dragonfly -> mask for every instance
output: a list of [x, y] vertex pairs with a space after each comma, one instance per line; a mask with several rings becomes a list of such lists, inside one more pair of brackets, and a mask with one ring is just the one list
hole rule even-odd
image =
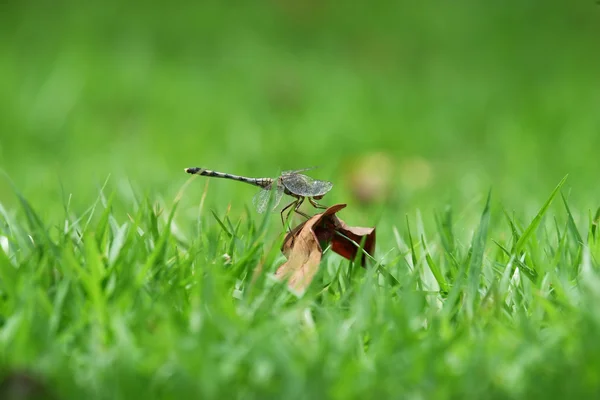
[[261, 188], [259, 192], [255, 194], [252, 200], [254, 206], [259, 213], [265, 212], [268, 206], [271, 195], [275, 190], [274, 196], [273, 209], [277, 207], [281, 201], [284, 194], [293, 197], [294, 201], [285, 206], [281, 211], [282, 224], [285, 226], [284, 217], [284, 212], [289, 209], [286, 217], [286, 221], [292, 211], [297, 213], [308, 219], [310, 217], [299, 209], [303, 202], [307, 199], [312, 206], [319, 209], [326, 209], [327, 207], [316, 202], [321, 199], [333, 188], [333, 183], [326, 181], [312, 178], [300, 173], [314, 169], [314, 167], [295, 170], [283, 171], [279, 177], [275, 178], [255, 178], [236, 175], [216, 171], [198, 167], [185, 168], [186, 173], [204, 176], [234, 180], [257, 186]]

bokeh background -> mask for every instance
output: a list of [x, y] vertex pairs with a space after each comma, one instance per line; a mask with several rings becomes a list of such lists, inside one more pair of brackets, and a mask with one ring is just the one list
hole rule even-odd
[[[82, 210], [93, 202], [109, 174], [108, 190], [117, 190], [125, 200], [132, 190], [169, 203], [188, 178], [182, 169], [194, 165], [250, 176], [274, 176], [281, 170], [318, 166], [312, 175], [336, 183], [327, 203], [346, 202], [360, 224], [383, 219], [402, 225], [403, 215], [421, 208], [425, 212], [450, 204], [465, 210], [492, 189], [496, 199], [510, 209], [535, 211], [562, 177], [569, 173], [570, 202], [583, 215], [597, 207], [600, 135], [600, 7], [592, 1], [421, 1], [337, 2], [312, 0], [222, 1], [143, 3], [107, 0], [100, 2], [2, 2], [0, 19], [0, 166], [44, 217], [60, 216], [67, 196], [73, 208]], [[237, 183], [211, 180], [205, 203], [219, 213], [243, 214], [256, 190]], [[198, 177], [186, 191], [183, 215], [197, 205], [206, 182]], [[6, 178], [0, 179], [0, 201], [7, 207], [16, 207], [16, 200]]]

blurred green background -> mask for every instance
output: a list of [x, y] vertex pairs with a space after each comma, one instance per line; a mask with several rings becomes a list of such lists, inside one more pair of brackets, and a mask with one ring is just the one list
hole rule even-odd
[[[129, 185], [147, 195], [170, 202], [188, 178], [182, 168], [196, 166], [252, 176], [275, 176], [280, 170], [319, 166], [312, 175], [336, 183], [326, 203], [345, 202], [357, 212], [356, 222], [373, 222], [374, 209], [401, 225], [399, 217], [418, 208], [428, 211], [450, 202], [462, 206], [485, 195], [489, 187], [508, 208], [538, 207], [563, 176], [568, 173], [572, 205], [585, 213], [597, 207], [600, 136], [600, 8], [592, 1], [410, 1], [350, 2], [273, 0], [269, 1], [216, 1], [165, 3], [10, 1], [0, 5], [0, 165], [43, 216], [61, 215], [65, 193], [77, 209], [89, 206], [110, 174], [109, 188], [127, 194]], [[235, 215], [243, 213], [255, 190], [238, 183], [211, 180], [206, 203], [222, 214], [230, 204]], [[185, 193], [190, 208], [199, 202], [206, 178], [197, 178]], [[11, 207], [17, 204], [6, 179], [0, 181], [0, 201]]]

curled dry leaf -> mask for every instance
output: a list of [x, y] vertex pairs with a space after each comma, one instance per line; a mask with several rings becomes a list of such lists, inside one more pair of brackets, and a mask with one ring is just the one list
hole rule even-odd
[[[350, 260], [355, 259], [356, 255], [359, 250], [358, 243], [359, 247], [364, 238], [363, 250], [373, 257], [375, 249], [375, 228], [359, 227], [350, 227], [343, 221], [336, 217], [337, 224], [335, 229], [338, 233], [342, 233], [345, 237], [335, 234], [332, 239], [332, 250], [338, 254]], [[366, 254], [363, 253], [361, 259], [361, 265], [364, 267], [366, 263]]]
[[[355, 259], [361, 243], [364, 239], [363, 250], [373, 257], [375, 246], [375, 228], [351, 227], [334, 214], [346, 207], [346, 204], [337, 204], [326, 209], [323, 213], [317, 214], [293, 229], [285, 238], [281, 251], [286, 256], [287, 261], [279, 267], [276, 273], [276, 277], [282, 279], [288, 279], [288, 284], [290, 288], [299, 294], [303, 293], [311, 282], [318, 269], [322, 256], [323, 248], [330, 244], [333, 251], [348, 259]], [[364, 268], [366, 261], [366, 255], [362, 254], [361, 263]]]

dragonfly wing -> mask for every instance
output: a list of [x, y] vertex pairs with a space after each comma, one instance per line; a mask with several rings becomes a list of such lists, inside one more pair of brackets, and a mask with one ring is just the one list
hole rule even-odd
[[292, 170], [282, 171], [281, 175], [287, 175], [298, 174], [299, 172], [303, 172], [311, 170], [318, 168], [319, 167], [309, 167], [307, 168]]
[[277, 187], [277, 191], [276, 191], [272, 209], [275, 210], [276, 208], [279, 204], [284, 194], [284, 189], [286, 188], [282, 185], [278, 185]]
[[320, 196], [325, 194], [330, 191], [333, 186], [331, 182], [314, 179], [301, 174], [282, 175], [282, 182], [289, 191], [300, 196]]
[[[259, 191], [253, 198], [253, 203], [258, 212], [261, 213], [265, 212], [269, 204], [270, 197], [273, 193], [272, 192], [271, 185]], [[284, 193], [284, 188], [282, 185], [278, 185], [274, 193], [275, 197], [273, 203], [273, 208], [277, 207]]]
[[314, 180], [312, 190], [312, 192], [311, 196], [320, 196], [324, 195], [329, 192], [332, 188], [333, 187], [333, 183], [328, 181], [320, 180]]
[[266, 210], [271, 192], [270, 189], [266, 188], [259, 191], [259, 192], [255, 194], [252, 200], [253, 204], [256, 209], [258, 213], [262, 213]]

